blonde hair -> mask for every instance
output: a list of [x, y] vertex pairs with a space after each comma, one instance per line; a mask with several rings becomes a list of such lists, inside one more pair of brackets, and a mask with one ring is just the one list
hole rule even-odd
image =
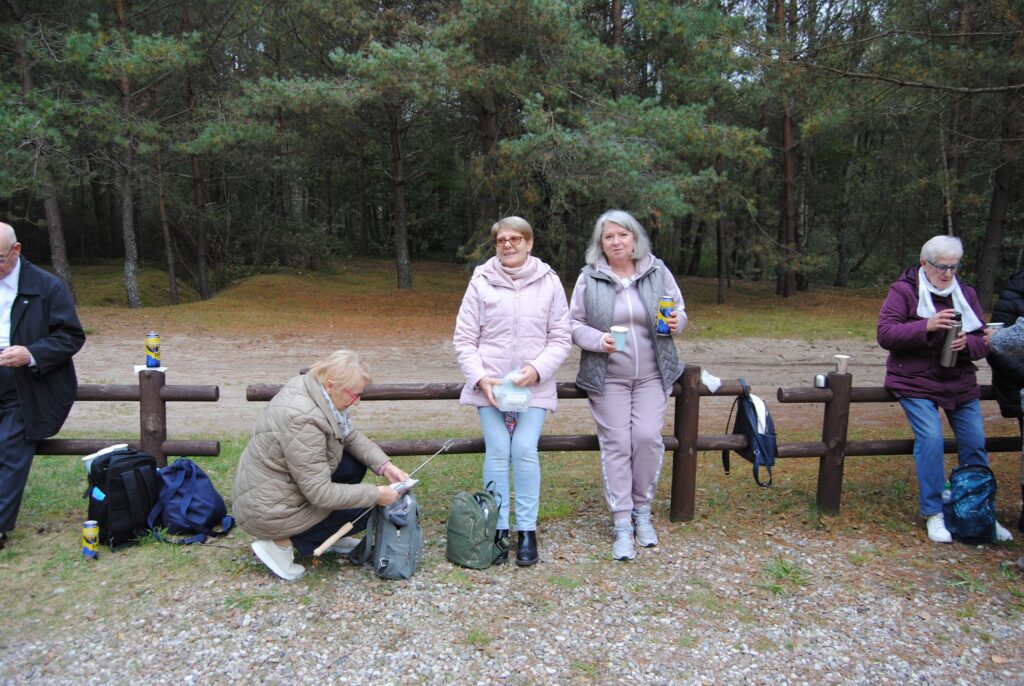
[[530, 241], [534, 240], [534, 234], [531, 225], [523, 218], [516, 216], [510, 216], [501, 219], [492, 226], [491, 233], [492, 240], [496, 238], [498, 233], [501, 228], [505, 228], [513, 230], [523, 235], [526, 239]]
[[308, 373], [313, 374], [317, 381], [323, 384], [329, 379], [342, 388], [349, 389], [361, 380], [365, 384], [372, 383], [371, 375], [361, 362], [358, 354], [354, 351], [342, 349], [334, 352], [324, 359], [317, 362], [311, 366]]

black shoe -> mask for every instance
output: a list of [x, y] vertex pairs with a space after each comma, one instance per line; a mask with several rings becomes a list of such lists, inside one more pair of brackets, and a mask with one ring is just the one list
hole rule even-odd
[[517, 566], [530, 566], [536, 564], [538, 560], [538, 555], [536, 537], [536, 531], [520, 531], [518, 534], [518, 543], [516, 560]]
[[495, 559], [493, 564], [504, 564], [508, 562], [509, 556], [508, 552], [510, 543], [509, 538], [509, 529], [497, 529], [495, 534], [494, 541], [495, 543], [501, 551], [497, 558]]
[[6, 532], [0, 532], [0, 550], [3, 550], [8, 540]]

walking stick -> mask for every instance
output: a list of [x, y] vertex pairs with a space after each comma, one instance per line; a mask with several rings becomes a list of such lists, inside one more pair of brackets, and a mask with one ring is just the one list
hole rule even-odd
[[[371, 512], [377, 505], [373, 505], [365, 510], [353, 520], [345, 524], [336, 532], [313, 551], [314, 556], [319, 557], [328, 549], [341, 538], [351, 531], [355, 523]], [[454, 439], [449, 439], [443, 444], [439, 450], [432, 455], [408, 475], [410, 478], [424, 467], [439, 454], [448, 450], [454, 443]]]

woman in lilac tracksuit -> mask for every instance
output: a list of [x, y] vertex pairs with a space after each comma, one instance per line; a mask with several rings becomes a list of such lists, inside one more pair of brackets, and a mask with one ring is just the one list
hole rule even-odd
[[[984, 335], [983, 312], [974, 288], [961, 284], [955, 276], [963, 254], [961, 240], [940, 234], [923, 244], [919, 265], [908, 269], [891, 286], [881, 309], [877, 330], [877, 342], [889, 352], [884, 384], [899, 400], [915, 435], [914, 456], [919, 488], [920, 513], [926, 518], [929, 540], [941, 543], [951, 542], [952, 538], [944, 523], [941, 496], [945, 480], [943, 432], [939, 408], [944, 411], [956, 437], [959, 465], [988, 464], [975, 361], [985, 357], [988, 351]], [[955, 312], [962, 313], [962, 330], [950, 347], [956, 354], [955, 366], [947, 368], [938, 363], [947, 331], [954, 327]], [[1011, 540], [1011, 534], [997, 522], [997, 539]]]
[[[523, 218], [507, 217], [494, 224], [491, 231], [497, 254], [473, 272], [459, 311], [454, 336], [456, 354], [466, 380], [459, 402], [478, 407], [485, 443], [483, 478], [485, 486], [493, 481], [501, 500], [495, 541], [505, 551], [497, 563], [508, 561], [510, 462], [515, 493], [515, 525], [518, 532], [517, 565], [528, 566], [537, 563], [536, 521], [539, 509], [540, 469], [537, 445], [547, 411], [555, 411], [557, 404], [555, 374], [571, 350], [565, 290], [555, 272], [546, 263], [530, 255], [533, 245], [533, 230]], [[521, 372], [516, 385], [533, 391], [526, 412], [500, 412], [493, 391], [507, 373], [514, 371]]]
[[[675, 309], [667, 322], [672, 335], [682, 331], [687, 322], [682, 295], [673, 276], [665, 264], [650, 253], [650, 243], [640, 223], [626, 211], [611, 210], [597, 220], [586, 255], [586, 263], [573, 290], [570, 314], [573, 342], [582, 349], [577, 385], [588, 392], [590, 408], [597, 424], [606, 501], [613, 516], [614, 531], [613, 558], [626, 561], [635, 558], [634, 538], [641, 547], [652, 547], [659, 542], [651, 521], [651, 507], [665, 451], [661, 436], [667, 402], [673, 384], [683, 371], [672, 336], [656, 334], [656, 320], [660, 296], [667, 295], [675, 299]], [[609, 330], [613, 326], [627, 326], [625, 349], [618, 352]]]

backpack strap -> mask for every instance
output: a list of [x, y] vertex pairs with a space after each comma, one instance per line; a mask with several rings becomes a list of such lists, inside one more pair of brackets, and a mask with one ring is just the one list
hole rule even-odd
[[378, 514], [380, 507], [375, 505], [367, 519], [367, 524], [363, 538], [357, 546], [349, 555], [349, 562], [355, 566], [364, 565], [370, 559], [375, 545], [377, 521]]
[[[742, 397], [743, 398], [749, 398], [750, 387], [742, 377], [738, 379], [741, 386], [742, 393], [736, 397], [731, 407], [729, 415], [725, 427], [726, 433], [730, 433], [729, 424]], [[728, 449], [722, 450], [722, 462], [725, 474], [730, 474], [730, 458]], [[735, 431], [735, 421], [733, 424], [733, 431]]]
[[130, 514], [132, 532], [148, 529], [147, 523], [148, 513], [146, 509], [148, 502], [153, 502], [152, 498], [144, 498], [142, 492], [143, 488], [152, 495], [158, 495], [153, 493], [147, 480], [142, 474], [138, 467], [122, 473], [122, 477], [127, 496], [127, 503]]

